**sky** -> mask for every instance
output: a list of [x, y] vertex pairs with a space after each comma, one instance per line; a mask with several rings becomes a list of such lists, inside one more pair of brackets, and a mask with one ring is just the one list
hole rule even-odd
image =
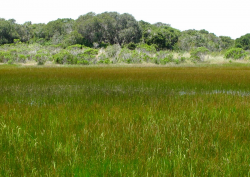
[[234, 39], [238, 38], [243, 35], [250, 33], [250, 9], [249, 11], [250, 4], [250, 0], [170, 0], [87, 0], [89, 1], [83, 0], [6, 0], [1, 2], [0, 18], [11, 19], [15, 19], [17, 23], [22, 24], [27, 21], [31, 21], [33, 23], [46, 23], [61, 18], [69, 18], [76, 19], [81, 15], [83, 15], [89, 12], [93, 12], [97, 14], [108, 11], [108, 12], [113, 11], [120, 13], [128, 13], [134, 16], [137, 21], [142, 20], [152, 24], [158, 22], [170, 24], [174, 28], [176, 28], [182, 31], [190, 29], [195, 29], [197, 30], [204, 29], [218, 36], [229, 36]]

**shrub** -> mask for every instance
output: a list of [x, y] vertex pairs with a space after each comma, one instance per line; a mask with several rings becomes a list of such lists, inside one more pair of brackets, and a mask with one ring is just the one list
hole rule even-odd
[[144, 53], [141, 54], [143, 61], [148, 62], [151, 60], [153, 60], [151, 59], [153, 58], [148, 55]]
[[58, 64], [75, 64], [78, 62], [74, 59], [76, 58], [69, 52], [65, 50], [63, 50], [58, 53], [54, 55], [53, 56], [54, 62]]
[[83, 52], [85, 53], [79, 53], [77, 56], [77, 64], [81, 64], [86, 65], [90, 64], [91, 60], [93, 63], [97, 61], [93, 59], [95, 59], [97, 54], [98, 54], [98, 50], [96, 49], [88, 48]]
[[19, 54], [18, 57], [18, 62], [20, 62], [25, 63], [26, 61], [26, 56], [22, 54]]
[[83, 52], [85, 53], [83, 54], [90, 55], [97, 55], [98, 54], [98, 50], [96, 49], [89, 48]]
[[12, 55], [8, 50], [7, 52], [3, 51], [0, 53], [0, 62], [6, 63], [11, 60], [13, 63], [14, 61], [14, 55]]
[[97, 62], [99, 63], [106, 64], [110, 64], [111, 62], [109, 58], [108, 59], [106, 55], [102, 53], [102, 54], [98, 56], [99, 61]]
[[246, 57], [247, 55], [247, 53], [241, 48], [232, 48], [228, 50], [226, 51], [228, 52], [226, 52], [224, 57], [227, 59], [231, 58], [234, 59], [242, 59]]
[[123, 48], [120, 54], [119, 55], [120, 60], [126, 63], [141, 63], [142, 58], [144, 58], [137, 52], [139, 51], [132, 51], [127, 48]]
[[131, 63], [132, 62], [132, 58], [131, 60], [132, 56], [131, 51], [127, 48], [123, 48], [119, 54], [119, 56], [118, 56], [120, 60], [126, 63]]
[[127, 48], [131, 50], [135, 50], [136, 46], [137, 45], [133, 43], [129, 43], [127, 46]]
[[35, 61], [36, 61], [38, 65], [44, 65], [46, 62], [47, 58], [46, 54], [39, 53], [35, 55]]
[[137, 46], [136, 49], [141, 52], [146, 53], [155, 53], [156, 51], [155, 45], [153, 45], [141, 44]]
[[114, 58], [118, 56], [121, 50], [121, 48], [119, 44], [114, 44], [116, 45], [108, 46], [105, 51], [107, 55], [107, 57], [112, 58]]
[[9, 59], [7, 63], [9, 64], [13, 64], [14, 62], [13, 58], [12, 60], [11, 58], [10, 61]]
[[79, 44], [75, 44], [77, 45], [72, 45], [67, 47], [68, 50], [77, 49], [81, 49], [83, 47]]
[[110, 44], [109, 43], [101, 42], [99, 45], [100, 48], [107, 48]]
[[154, 62], [157, 64], [159, 63], [160, 64], [166, 65], [164, 64], [175, 61], [173, 59], [173, 54], [168, 54], [166, 55], [162, 55], [158, 56], [158, 62]]
[[181, 62], [185, 62], [186, 58], [185, 57], [181, 57], [180, 60]]
[[194, 49], [190, 52], [191, 58], [195, 61], [204, 61], [205, 57], [209, 52], [209, 50], [207, 48], [203, 47], [199, 47], [195, 49]]
[[178, 59], [176, 59], [174, 60], [175, 64], [179, 64], [180, 62], [180, 60]]
[[99, 63], [106, 64], [110, 64], [111, 63], [110, 59], [106, 58], [107, 59], [99, 60], [98, 64]]
[[3, 62], [4, 60], [4, 54], [5, 52], [0, 51], [0, 62]]
[[81, 60], [77, 60], [77, 64], [84, 65], [88, 65], [89, 63], [90, 62], [84, 59], [79, 59]]

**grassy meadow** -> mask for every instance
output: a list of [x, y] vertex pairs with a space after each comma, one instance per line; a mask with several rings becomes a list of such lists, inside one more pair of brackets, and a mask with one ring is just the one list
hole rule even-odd
[[197, 67], [121, 67], [49, 67], [0, 65], [0, 176], [250, 176], [250, 66], [244, 65]]

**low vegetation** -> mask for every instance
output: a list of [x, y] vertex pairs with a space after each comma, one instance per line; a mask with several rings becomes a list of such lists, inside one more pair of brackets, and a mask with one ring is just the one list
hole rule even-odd
[[0, 170], [1, 176], [157, 176], [246, 176], [250, 173], [249, 168], [250, 161], [249, 126], [250, 68], [248, 64], [240, 67], [225, 66], [221, 67], [188, 68], [144, 67], [146, 68], [126, 67], [19, 67], [12, 65], [0, 65], [0, 155], [1, 159]]
[[[249, 53], [240, 48], [232, 48], [225, 51], [217, 52], [212, 52], [204, 47], [193, 48], [190, 52], [180, 51], [162, 50], [158, 51], [153, 45], [144, 44], [130, 45], [122, 47], [118, 44], [106, 46], [106, 48], [99, 48], [95, 49], [81, 45], [74, 45], [64, 48], [59, 45], [53, 45], [45, 46], [38, 44], [33, 44], [19, 43], [17, 44], [8, 44], [0, 46], [0, 63], [6, 63], [10, 64], [17, 63], [37, 63], [37, 65], [43, 65], [47, 63], [55, 64], [74, 65], [92, 65], [115, 64], [147, 64], [165, 65], [172, 64], [177, 65], [183, 63], [195, 63], [199, 62], [208, 63], [212, 62], [208, 59], [213, 58], [215, 62], [219, 63], [221, 58], [237, 60], [239, 59], [248, 62], [250, 57]], [[229, 62], [225, 60], [224, 63]]]

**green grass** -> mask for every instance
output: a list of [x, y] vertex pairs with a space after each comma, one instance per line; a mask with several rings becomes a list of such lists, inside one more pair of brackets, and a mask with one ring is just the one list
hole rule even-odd
[[0, 71], [0, 176], [160, 176], [249, 176], [250, 172], [250, 102], [250, 66], [232, 67], [228, 66], [220, 67], [192, 67], [188, 68], [134, 67], [24, 67], [1, 65]]

